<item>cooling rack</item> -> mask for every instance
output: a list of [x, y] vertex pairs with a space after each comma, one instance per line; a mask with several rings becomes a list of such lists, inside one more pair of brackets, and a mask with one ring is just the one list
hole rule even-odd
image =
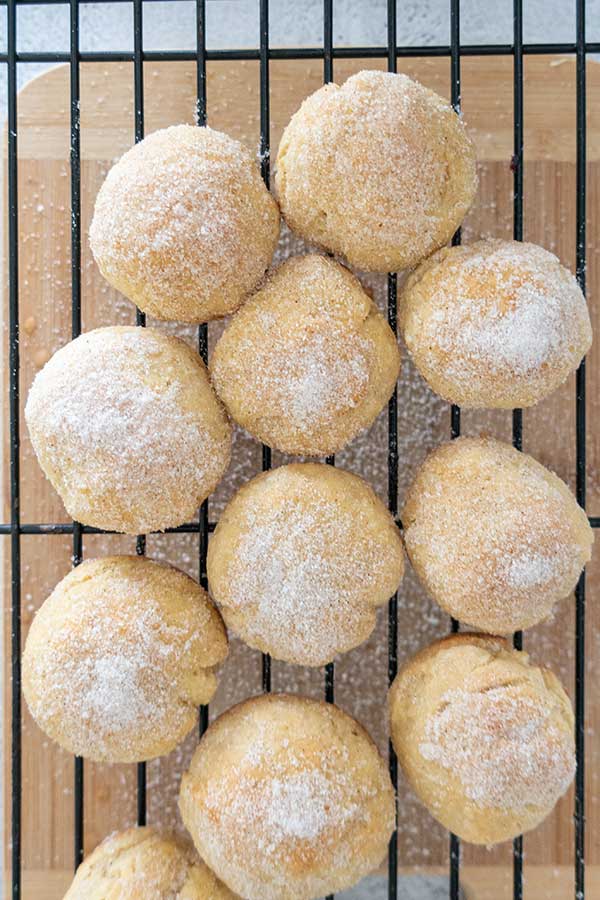
[[[576, 62], [576, 276], [584, 293], [586, 286], [586, 55], [600, 52], [600, 43], [586, 42], [585, 0], [575, 0], [576, 42], [533, 44], [523, 43], [523, 0], [512, 2], [513, 36], [511, 44], [466, 45], [460, 42], [460, 0], [449, 0], [450, 44], [433, 46], [398, 45], [396, 0], [387, 0], [387, 45], [381, 46], [334, 47], [333, 42], [333, 0], [323, 0], [323, 41], [321, 47], [271, 48], [269, 41], [269, 1], [259, 0], [259, 46], [255, 49], [206, 50], [206, 0], [195, 0], [196, 51], [145, 51], [143, 47], [143, 6], [153, 0], [110, 0], [133, 5], [133, 51], [80, 52], [80, 0], [0, 0], [0, 8], [6, 7], [7, 49], [0, 57], [7, 73], [8, 128], [7, 133], [7, 234], [10, 451], [10, 521], [0, 525], [0, 532], [10, 539], [11, 691], [11, 887], [13, 900], [22, 897], [21, 863], [22, 797], [21, 617], [23, 605], [21, 543], [22, 535], [71, 535], [74, 565], [82, 561], [83, 535], [102, 533], [75, 522], [21, 522], [20, 360], [18, 175], [19, 157], [17, 70], [18, 63], [68, 63], [70, 75], [71, 331], [75, 338], [82, 330], [82, 244], [80, 95], [80, 64], [122, 62], [133, 63], [135, 141], [144, 138], [144, 62], [190, 61], [196, 63], [197, 125], [208, 122], [206, 61], [258, 60], [260, 87], [260, 157], [262, 177], [270, 185], [270, 61], [275, 60], [322, 60], [324, 82], [333, 81], [336, 59], [383, 59], [392, 73], [404, 57], [448, 58], [452, 105], [458, 114], [461, 110], [461, 57], [511, 57], [513, 62], [513, 237], [523, 239], [524, 57], [528, 55], [574, 55]], [[575, 595], [575, 671], [574, 694], [577, 766], [574, 813], [574, 893], [578, 900], [585, 897], [585, 577], [582, 573]], [[70, 8], [70, 47], [68, 52], [20, 52], [17, 48], [18, 7], [43, 3]], [[579, 504], [586, 506], [586, 378], [584, 361], [576, 374], [576, 493]], [[389, 510], [398, 522], [398, 395], [396, 389], [388, 406], [387, 481]], [[84, 760], [74, 759], [74, 859], [76, 867], [84, 856]], [[206, 588], [206, 550], [215, 523], [209, 520], [209, 502], [204, 502], [197, 519], [170, 532], [197, 535], [200, 581]], [[399, 608], [397, 595], [390, 599], [388, 609], [388, 678], [391, 683], [398, 669]], [[459, 899], [461, 864], [459, 840], [450, 834], [448, 858], [449, 897]], [[513, 843], [513, 898], [524, 898], [523, 839], [519, 836]], [[388, 860], [388, 899], [398, 898], [398, 832], [390, 840]], [[140, 763], [137, 770], [137, 819], [140, 826], [146, 823], [146, 764]], [[387, 318], [396, 333], [397, 276], [391, 272], [387, 279]], [[325, 667], [323, 693], [328, 703], [335, 700], [335, 665]], [[523, 432], [522, 410], [513, 410], [512, 435], [514, 446], [522, 450]], [[455, 438], [461, 434], [461, 410], [451, 407], [449, 436]], [[271, 691], [271, 660], [262, 656], [262, 690]], [[198, 350], [206, 361], [208, 350], [207, 326], [198, 328]], [[399, 771], [392, 747], [388, 747], [391, 780], [397, 789]], [[200, 711], [199, 734], [208, 727], [209, 711], [205, 706]], [[271, 467], [271, 449], [262, 447], [262, 468]], [[147, 537], [137, 536], [136, 552], [145, 554]], [[514, 634], [515, 647], [522, 647], [522, 634]], [[600, 526], [600, 517], [589, 517], [593, 528]], [[145, 326], [144, 314], [137, 312], [138, 325]], [[458, 622], [451, 621], [449, 628], [459, 630]], [[461, 242], [458, 231], [452, 243]]]

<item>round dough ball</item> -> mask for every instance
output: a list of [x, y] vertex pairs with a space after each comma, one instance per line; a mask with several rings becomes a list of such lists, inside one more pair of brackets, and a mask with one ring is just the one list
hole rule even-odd
[[558, 679], [549, 670], [532, 666], [526, 653], [513, 650], [500, 638], [463, 633], [440, 640], [418, 653], [401, 671], [392, 685], [389, 698], [392, 742], [408, 782], [434, 817], [444, 826], [468, 842], [488, 845], [515, 837], [541, 823], [568, 788], [575, 772], [574, 720], [570, 702]]
[[199, 858], [191, 847], [171, 835], [162, 835], [151, 827], [140, 827], [109, 835], [80, 865], [64, 900], [236, 900], [235, 896], [225, 887]]
[[29, 630], [23, 657], [23, 691], [33, 718], [48, 736], [70, 752], [93, 760], [124, 763], [145, 760], [169, 753], [197, 723], [197, 706], [209, 702], [217, 687], [215, 667], [227, 657], [228, 643], [222, 619], [203, 589], [183, 572], [141, 557], [117, 556], [83, 562], [63, 579], [38, 611]]
[[394, 594], [402, 579], [404, 567], [402, 543], [398, 528], [388, 510], [366, 482], [354, 474], [319, 463], [286, 465], [262, 474], [245, 484], [228, 504], [208, 545], [208, 573], [211, 595], [219, 604], [227, 625], [252, 646], [283, 661], [318, 667], [367, 640], [376, 623], [376, 610]]
[[402, 515], [405, 545], [412, 565], [432, 598], [449, 614], [467, 624], [487, 632], [504, 634], [531, 626], [551, 617], [555, 604], [573, 591], [583, 566], [590, 560], [593, 535], [587, 517], [564, 482], [534, 459], [501, 442], [482, 438], [461, 438], [438, 447], [423, 463], [410, 489]]
[[32, 442], [41, 467], [61, 497], [70, 516], [85, 525], [131, 534], [145, 533], [175, 527], [193, 518], [200, 503], [212, 492], [228, 468], [231, 451], [231, 426], [211, 387], [208, 374], [200, 357], [180, 340], [152, 329], [132, 327], [104, 327], [82, 335], [58, 351], [35, 377], [24, 412]]
[[158, 318], [202, 323], [232, 313], [256, 286], [270, 264], [279, 239], [279, 209], [264, 184], [252, 155], [237, 141], [209, 128], [179, 124], [153, 133], [126, 152], [111, 169], [97, 197], [89, 234], [92, 253], [105, 279], [144, 311]]
[[291, 454], [319, 456], [333, 454], [373, 422], [390, 397], [400, 372], [400, 356], [395, 336], [369, 296], [349, 270], [330, 259], [315, 254], [289, 259], [275, 271], [263, 288], [238, 312], [216, 344], [210, 364], [215, 389], [236, 422], [265, 444]]
[[365, 270], [387, 272], [412, 267], [450, 240], [474, 199], [477, 183], [474, 148], [459, 117], [440, 96], [404, 75], [364, 70], [350, 77], [341, 87], [331, 82], [307, 98], [284, 131], [277, 156], [275, 182], [282, 214], [293, 231], [335, 253], [343, 254], [352, 265]]
[[253, 698], [230, 709], [209, 727], [193, 756], [189, 771], [183, 776], [179, 801], [182, 817], [202, 858], [230, 888], [250, 900], [310, 900], [350, 887], [379, 864], [384, 857], [394, 825], [394, 795], [386, 765], [368, 734], [357, 722], [334, 705], [298, 696], [274, 694]]
[[484, 240], [473, 244], [445, 248], [423, 263], [408, 279], [400, 304], [400, 327], [408, 349], [418, 369], [434, 391], [450, 402], [466, 407], [506, 408], [531, 406], [555, 390], [576, 369], [591, 344], [592, 334], [587, 304], [575, 278], [553, 254], [534, 244], [497, 240]]

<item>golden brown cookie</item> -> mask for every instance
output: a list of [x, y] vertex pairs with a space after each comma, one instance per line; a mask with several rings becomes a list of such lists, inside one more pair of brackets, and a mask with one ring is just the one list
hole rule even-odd
[[197, 723], [197, 706], [209, 702], [217, 687], [215, 669], [225, 658], [229, 649], [223, 621], [204, 590], [183, 572], [141, 557], [116, 556], [87, 561], [71, 571], [57, 586], [35, 616], [28, 634], [23, 657], [23, 690], [31, 714], [43, 731], [67, 751], [95, 760], [113, 762], [134, 762], [168, 754]]
[[163, 835], [149, 827], [131, 829], [108, 836], [80, 865], [64, 900], [235, 900], [235, 896], [225, 887], [199, 858], [191, 846], [170, 835]]
[[110, 171], [97, 196], [90, 232], [90, 245], [97, 264], [107, 281], [144, 311], [157, 318], [193, 322], [203, 322], [230, 314], [258, 284], [271, 261], [279, 236], [279, 211], [261, 178], [257, 164], [245, 147], [225, 134], [206, 127], [179, 125], [156, 131], [126, 152]]
[[550, 617], [556, 604], [573, 590], [583, 567], [590, 558], [593, 536], [587, 517], [564, 482], [534, 459], [499, 441], [483, 438], [461, 438], [434, 449], [421, 466], [408, 493], [402, 515], [405, 544], [411, 564], [432, 598], [448, 613], [468, 625], [486, 632], [506, 634], [538, 623]]
[[315, 254], [290, 258], [272, 274], [263, 288], [237, 312], [215, 346], [210, 365], [214, 387], [235, 421], [265, 444], [291, 454], [317, 456], [335, 453], [375, 420], [391, 395], [399, 373], [400, 357], [394, 334], [360, 283], [347, 269], [332, 260]]
[[375, 626], [377, 609], [396, 592], [404, 571], [403, 549], [399, 531], [387, 508], [364, 480], [349, 472], [319, 463], [285, 465], [257, 476], [243, 486], [228, 504], [208, 545], [208, 574], [211, 593], [219, 605], [226, 622], [246, 643], [283, 661], [313, 666], [322, 665], [366, 640]]
[[440, 823], [466, 841], [487, 845], [507, 840], [535, 827], [547, 816], [572, 782], [575, 766], [573, 711], [568, 698], [558, 679], [548, 670], [534, 666], [526, 653], [513, 650], [504, 639], [484, 635], [462, 634], [441, 639], [420, 652], [400, 671], [389, 693], [392, 740], [405, 776], [416, 794]]
[[434, 391], [450, 402], [466, 407], [506, 408], [531, 406], [555, 390], [577, 367], [591, 344], [591, 325], [585, 299], [575, 278], [553, 254], [534, 244], [499, 240], [486, 240], [467, 245], [445, 248], [423, 263], [410, 276], [401, 297], [399, 323], [406, 345], [418, 369]]
[[202, 501], [213, 491], [229, 465], [231, 449], [231, 427], [225, 412], [214, 394], [202, 359], [182, 341], [154, 329], [130, 327], [104, 327], [84, 334], [55, 353], [33, 382], [24, 412], [33, 446], [42, 468], [61, 497], [70, 516], [85, 525], [132, 534], [172, 528], [192, 519]]
[[346, 257], [350, 264], [361, 269], [385, 272], [411, 268], [447, 242], [455, 232], [473, 201], [477, 184], [474, 149], [461, 120], [442, 97], [402, 74], [364, 70], [350, 77], [341, 87], [331, 82], [306, 99], [285, 130], [277, 154], [275, 184], [282, 213], [291, 229], [307, 240]]
[[202, 858], [229, 887], [249, 900], [309, 900], [348, 888], [382, 862], [394, 824], [394, 795], [387, 768], [370, 737], [356, 721], [333, 705], [297, 696], [270, 694], [244, 701], [217, 719], [205, 733], [193, 757], [189, 771], [183, 776], [179, 803], [183, 819]]

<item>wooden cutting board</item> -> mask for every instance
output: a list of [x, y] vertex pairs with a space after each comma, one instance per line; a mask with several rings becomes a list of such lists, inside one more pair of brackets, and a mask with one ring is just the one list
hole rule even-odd
[[[19, 200], [22, 397], [24, 402], [32, 378], [50, 355], [70, 338], [69, 69], [62, 65], [31, 81], [18, 96]], [[525, 238], [546, 245], [573, 269], [575, 254], [575, 63], [571, 58], [527, 57], [525, 61]], [[134, 321], [134, 309], [103, 282], [88, 251], [87, 232], [95, 195], [111, 161], [133, 143], [133, 65], [110, 63], [81, 65], [82, 233], [83, 328]], [[60, 898], [71, 875], [73, 820], [73, 759], [46, 739], [23, 709], [23, 854], [25, 898]], [[464, 228], [464, 237], [512, 236], [512, 62], [508, 57], [462, 60], [463, 108], [481, 160], [479, 196]], [[336, 700], [365, 723], [385, 752], [386, 627], [383, 614], [372, 638], [336, 666]], [[226, 131], [257, 150], [259, 138], [259, 70], [256, 62], [209, 63], [207, 84], [209, 125]], [[427, 390], [405, 358], [399, 389], [400, 499], [425, 450], [449, 436], [449, 408]], [[527, 897], [562, 897], [572, 892], [572, 795], [525, 841]], [[107, 832], [135, 823], [135, 767], [85, 764], [85, 844], [88, 853]], [[574, 379], [524, 418], [524, 447], [574, 485], [575, 463]], [[600, 577], [597, 556], [588, 569], [588, 644], [587, 861], [600, 866], [600, 815], [596, 801], [600, 773], [600, 702], [592, 693], [592, 676], [600, 662], [600, 615], [595, 601]], [[193, 63], [146, 63], [145, 68], [145, 132], [194, 118], [196, 74]], [[24, 638], [35, 610], [70, 566], [71, 538], [45, 535], [22, 537]], [[593, 320], [598, 326], [600, 155], [600, 68], [588, 63], [588, 281]], [[418, 805], [401, 780], [399, 849], [401, 867], [443, 867], [447, 858], [447, 836]], [[275, 151], [281, 131], [304, 97], [322, 84], [321, 62], [276, 61], [271, 64], [271, 144]], [[573, 694], [574, 610], [571, 601], [563, 603], [555, 622], [527, 632], [524, 643], [538, 661], [551, 664]], [[448, 619], [432, 606], [409, 573], [400, 594], [400, 660], [448, 629]], [[195, 744], [193, 735], [175, 753], [148, 766], [148, 822], [174, 823], [178, 782]], [[67, 522], [62, 504], [39, 471], [22, 421], [22, 522]], [[492, 850], [465, 848], [465, 877], [472, 897], [511, 897], [509, 844]], [[261, 689], [259, 655], [235, 642], [210, 715]], [[384, 497], [386, 488], [386, 419], [383, 415], [368, 435], [360, 437], [338, 457], [338, 463], [367, 476]], [[598, 398], [600, 366], [596, 344], [588, 364], [588, 420], [589, 512], [600, 513]], [[248, 437], [238, 435], [231, 472], [210, 504], [213, 520], [236, 486], [260, 469], [260, 450]], [[198, 574], [198, 541], [194, 535], [151, 536], [147, 551]], [[448, 59], [399, 61], [401, 70], [448, 96], [450, 71]], [[274, 687], [322, 696], [323, 673], [274, 664]], [[488, 432], [510, 440], [510, 413], [464, 413], [464, 433]], [[135, 550], [131, 537], [86, 536], [84, 556]], [[5, 711], [10, 711], [8, 539], [4, 537], [5, 607]], [[336, 61], [334, 77], [339, 82], [363, 67], [383, 67], [382, 61]], [[370, 276], [366, 280], [380, 303], [385, 303], [385, 277]], [[281, 253], [302, 249], [302, 243], [283, 235]], [[9, 521], [8, 484], [4, 485], [4, 521]], [[195, 340], [192, 330], [168, 325], [169, 329]], [[9, 760], [10, 733], [5, 729], [5, 760]], [[9, 834], [9, 800], [5, 801], [5, 828]], [[221, 326], [211, 325], [211, 341]]]

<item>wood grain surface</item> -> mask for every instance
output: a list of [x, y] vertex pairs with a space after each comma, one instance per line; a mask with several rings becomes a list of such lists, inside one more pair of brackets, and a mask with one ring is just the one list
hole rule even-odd
[[[21, 338], [21, 394], [23, 406], [32, 378], [53, 352], [71, 338], [70, 282], [69, 69], [61, 65], [29, 83], [18, 96], [19, 275]], [[524, 237], [549, 247], [573, 270], [575, 259], [575, 64], [572, 58], [530, 57], [525, 58], [525, 114]], [[95, 195], [111, 161], [134, 142], [133, 68], [132, 64], [81, 64], [82, 238], [82, 328], [135, 321], [133, 307], [103, 282], [88, 251], [87, 232]], [[62, 896], [73, 853], [73, 759], [45, 738], [23, 709], [23, 858], [26, 898], [53, 900]], [[480, 165], [480, 192], [463, 230], [464, 240], [485, 236], [512, 237], [513, 63], [509, 58], [465, 58], [462, 62], [463, 113], [476, 142]], [[387, 745], [384, 705], [387, 682], [387, 635], [384, 614], [367, 644], [343, 657], [336, 667], [336, 701], [370, 729], [384, 753]], [[427, 450], [449, 436], [449, 407], [429, 392], [405, 357], [399, 387], [400, 502], [413, 472]], [[208, 63], [208, 124], [239, 138], [256, 151], [259, 139], [259, 67], [255, 62]], [[561, 898], [571, 894], [573, 846], [572, 791], [546, 822], [525, 839], [527, 896]], [[575, 378], [524, 417], [524, 447], [574, 486], [575, 476]], [[136, 814], [135, 767], [85, 764], [85, 846], [88, 853], [108, 832], [134, 823]], [[593, 689], [600, 660], [600, 616], [596, 601], [600, 575], [597, 554], [588, 569], [587, 861], [600, 866], [600, 814], [598, 808], [600, 702]], [[196, 66], [183, 63], [145, 63], [145, 131], [194, 118]], [[70, 536], [23, 536], [23, 640], [36, 609], [70, 566]], [[600, 67], [588, 64], [588, 283], [593, 322], [598, 328], [600, 156]], [[447, 858], [447, 835], [419, 806], [401, 779], [399, 849], [401, 866], [444, 866]], [[281, 131], [303, 98], [322, 83], [322, 62], [271, 62], [271, 144], [275, 151]], [[537, 661], [553, 666], [573, 696], [574, 666], [574, 605], [572, 599], [563, 603], [554, 621], [525, 633], [525, 646]], [[448, 619], [429, 601], [409, 571], [400, 591], [400, 660], [448, 630]], [[196, 742], [193, 735], [171, 755], [148, 765], [148, 821], [172, 825], [177, 820], [176, 799], [179, 779]], [[22, 522], [68, 522], [60, 500], [40, 473], [22, 421]], [[510, 897], [510, 844], [489, 850], [464, 847], [464, 859], [473, 880], [473, 898]], [[339, 455], [337, 463], [367, 476], [384, 498], [387, 484], [387, 419], [384, 413], [372, 429]], [[210, 717], [260, 689], [260, 656], [235, 640]], [[600, 514], [598, 395], [600, 365], [596, 343], [588, 361], [588, 506], [590, 514]], [[260, 447], [245, 435], [237, 434], [231, 471], [210, 502], [210, 518], [214, 521], [236, 487], [260, 469]], [[198, 575], [198, 539], [193, 535], [152, 535], [148, 540], [148, 555], [166, 559]], [[323, 672], [274, 663], [273, 687], [323, 696]], [[400, 69], [448, 97], [450, 69], [448, 59], [400, 60]], [[510, 412], [464, 412], [463, 433], [487, 432], [510, 441]], [[9, 538], [3, 538], [4, 562], [5, 714], [10, 713]], [[132, 537], [85, 536], [85, 557], [135, 549]], [[337, 82], [361, 68], [383, 67], [382, 62], [351, 60], [334, 63]], [[385, 304], [385, 276], [364, 278], [379, 303]], [[304, 246], [284, 232], [279, 253], [284, 256]], [[6, 767], [5, 834], [10, 827], [10, 774]], [[193, 329], [160, 325], [195, 342]], [[9, 521], [8, 478], [4, 480], [4, 522]], [[10, 729], [4, 731], [5, 761], [10, 762]], [[210, 325], [211, 345], [222, 326]], [[5, 437], [4, 460], [7, 469], [8, 447]], [[285, 458], [274, 453], [275, 466]]]
[[[461, 884], [464, 900], [509, 900], [512, 896], [512, 868], [507, 866], [463, 866], [461, 872]], [[526, 888], [526, 900], [547, 900], [551, 898], [567, 898], [573, 894], [573, 870], [566, 866], [528, 866]], [[62, 898], [72, 879], [72, 871], [54, 869], [50, 870], [29, 870], [24, 873], [24, 895], [37, 900], [56, 900]], [[434, 879], [442, 880], [446, 875], [444, 867], [424, 867], [399, 869], [400, 880], [405, 876], [411, 879], [411, 886], [418, 874], [426, 874]], [[587, 895], [595, 900], [600, 894], [600, 866], [590, 866], [587, 870]], [[428, 900], [426, 881], [423, 885], [423, 900]], [[414, 884], [411, 897], [417, 896]], [[436, 897], [441, 895], [436, 889]]]

